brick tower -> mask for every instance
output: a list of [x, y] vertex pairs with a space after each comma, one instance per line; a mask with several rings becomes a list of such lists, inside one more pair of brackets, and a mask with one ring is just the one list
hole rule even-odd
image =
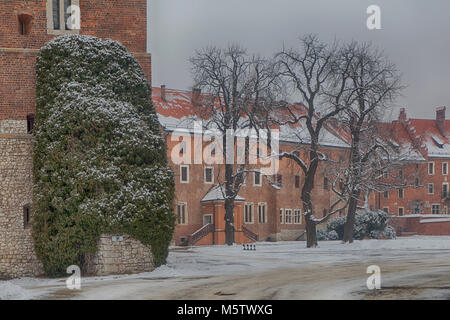
[[[150, 81], [151, 71], [151, 58], [147, 51], [147, 0], [114, 1], [104, 0], [0, 0], [0, 182], [0, 278], [37, 275], [42, 273], [42, 267], [35, 256], [32, 241], [30, 223], [32, 216], [32, 144], [33, 138], [30, 132], [33, 125], [35, 105], [35, 60], [39, 50], [46, 42], [61, 34], [82, 34], [117, 40], [137, 57]], [[79, 7], [80, 28], [75, 30], [65, 22], [72, 18], [66, 9]]]

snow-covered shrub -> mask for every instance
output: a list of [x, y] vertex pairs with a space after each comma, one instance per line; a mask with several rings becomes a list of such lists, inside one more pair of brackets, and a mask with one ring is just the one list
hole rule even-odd
[[396, 233], [393, 227], [391, 226], [387, 226], [384, 230], [382, 234], [382, 237], [386, 239], [395, 239], [396, 237]]
[[335, 240], [339, 240], [339, 236], [336, 231], [333, 230], [327, 233], [328, 239], [329, 240], [333, 241]]
[[[393, 228], [388, 225], [389, 215], [383, 211], [379, 210], [374, 211], [366, 210], [357, 210], [355, 217], [354, 234], [353, 232], [354, 239], [363, 239], [368, 237], [373, 239], [384, 238], [394, 239], [396, 235]], [[327, 225], [327, 235], [328, 239], [333, 240], [330, 235], [333, 232], [335, 232], [339, 240], [343, 239], [345, 220], [346, 222], [346, 217], [337, 217], [337, 218], [330, 220]]]
[[320, 241], [327, 241], [328, 239], [328, 235], [327, 231], [321, 229], [317, 229], [316, 232], [317, 240]]
[[346, 219], [345, 217], [336, 217], [328, 222], [327, 225], [327, 231], [329, 232], [333, 231], [337, 233], [338, 239], [342, 239], [344, 234], [344, 227]]
[[87, 36], [67, 35], [53, 39], [41, 49], [36, 61], [37, 79], [37, 100], [34, 153], [34, 237], [36, 251], [48, 275], [64, 275], [67, 267], [73, 264], [83, 266], [86, 255], [97, 252], [97, 241], [101, 233], [128, 233], [146, 245], [151, 245], [156, 266], [165, 263], [174, 228], [173, 202], [174, 194], [173, 174], [167, 163], [165, 144], [161, 134], [156, 113], [151, 102], [151, 88], [139, 63], [119, 42]]

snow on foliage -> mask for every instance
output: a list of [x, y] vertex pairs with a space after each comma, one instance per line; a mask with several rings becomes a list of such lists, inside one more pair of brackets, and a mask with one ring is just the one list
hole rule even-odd
[[95, 253], [99, 234], [107, 232], [129, 234], [147, 245], [151, 245], [156, 265], [164, 263], [174, 227], [172, 208], [174, 187], [173, 174], [167, 165], [165, 144], [160, 131], [158, 119], [150, 100], [151, 88], [138, 62], [119, 42], [87, 36], [68, 35], [56, 38], [41, 48], [37, 60], [37, 106], [34, 155], [35, 197], [34, 237], [37, 254], [43, 263], [46, 273], [50, 275], [64, 274], [67, 267], [73, 264], [82, 266], [88, 254]]
[[[379, 210], [374, 211], [363, 209], [365, 210], [358, 210], [355, 217], [354, 238], [361, 240], [366, 238], [377, 239], [394, 239], [396, 236], [394, 229], [388, 225], [389, 215], [383, 211]], [[331, 220], [327, 223], [327, 231], [319, 230], [317, 232], [318, 240], [343, 240], [344, 226], [346, 221], [346, 217], [338, 217]]]

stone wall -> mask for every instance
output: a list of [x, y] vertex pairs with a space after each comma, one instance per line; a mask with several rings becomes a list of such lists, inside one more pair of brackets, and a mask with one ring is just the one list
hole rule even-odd
[[153, 259], [150, 247], [144, 245], [140, 242], [127, 235], [117, 235], [105, 234], [100, 237], [98, 244], [98, 252], [87, 259], [88, 261], [85, 273], [92, 275], [130, 274], [134, 273], [147, 272], [154, 270]]
[[35, 255], [30, 225], [25, 225], [24, 212], [24, 206], [32, 205], [32, 136], [26, 133], [26, 121], [9, 121], [0, 121], [0, 278], [6, 278], [39, 275], [43, 273], [42, 266]]

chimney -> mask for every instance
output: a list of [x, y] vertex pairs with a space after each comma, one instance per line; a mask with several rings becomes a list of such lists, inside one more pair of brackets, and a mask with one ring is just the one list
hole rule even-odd
[[399, 119], [398, 119], [401, 124], [404, 124], [406, 121], [407, 117], [405, 108], [401, 108], [400, 111], [399, 115]]
[[192, 93], [192, 102], [194, 105], [199, 104], [200, 101], [201, 89], [197, 88], [193, 88]]
[[161, 85], [161, 99], [164, 101], [166, 101], [166, 87], [165, 85]]
[[446, 130], [445, 119], [446, 107], [444, 106], [442, 107], [438, 107], [436, 110], [436, 124], [439, 130], [444, 137], [446, 136]]

